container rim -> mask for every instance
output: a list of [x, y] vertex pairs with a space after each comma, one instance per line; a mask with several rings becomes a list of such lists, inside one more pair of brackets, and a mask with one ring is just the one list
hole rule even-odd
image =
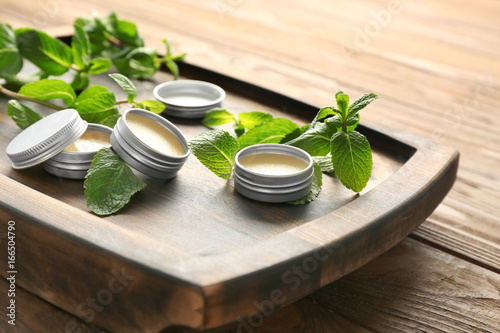
[[[101, 124], [93, 123], [88, 123], [87, 129], [86, 129], [84, 133], [88, 130], [90, 129], [97, 130], [97, 131], [109, 133], [110, 137], [112, 135], [113, 129], [107, 126]], [[57, 157], [59, 155], [76, 155], [81, 154], [79, 155], [88, 154], [96, 154], [98, 150], [95, 151], [83, 152], [67, 151], [63, 150], [58, 154], [53, 157]], [[111, 142], [108, 147], [108, 148], [111, 147]]]
[[[299, 148], [292, 146], [282, 144], [272, 143], [267, 143], [265, 144], [259, 144], [246, 147], [242, 149], [236, 154], [235, 159], [235, 165], [239, 168], [252, 175], [265, 178], [288, 178], [311, 172], [313, 165], [313, 160], [309, 153]], [[296, 153], [293, 156], [300, 158], [296, 155], [302, 156], [304, 161], [308, 163], [308, 165], [305, 169], [292, 173], [281, 175], [271, 175], [250, 170], [246, 168], [239, 162], [240, 158], [256, 153], [260, 152], [281, 154], [285, 155], [287, 151]]]
[[[188, 111], [192, 109], [194, 110], [212, 108], [210, 107], [215, 107], [221, 103], [225, 98], [226, 94], [224, 90], [217, 85], [210, 82], [198, 80], [178, 80], [174, 81], [169, 81], [158, 84], [153, 90], [153, 96], [159, 101], [163, 103], [167, 106], [169, 106]], [[160, 92], [169, 88], [173, 90], [176, 90], [184, 88], [193, 88], [209, 90], [211, 92], [215, 93], [218, 97], [204, 104], [200, 104], [195, 106], [190, 106], [178, 103], [172, 103], [167, 101]]]
[[[140, 143], [146, 148], [152, 152], [161, 156], [165, 156], [171, 159], [176, 160], [182, 161], [189, 157], [191, 152], [187, 142], [188, 142], [186, 138], [182, 132], [172, 123], [166, 119], [161, 116], [154, 113], [150, 111], [138, 108], [131, 108], [126, 111], [121, 117], [130, 135], [132, 135], [135, 140]], [[185, 150], [185, 154], [180, 156], [170, 155], [164, 153], [157, 150], [146, 143], [134, 134], [130, 129], [128, 125], [126, 116], [130, 113], [141, 115], [156, 121], [164, 128], [170, 132], [178, 139]]]

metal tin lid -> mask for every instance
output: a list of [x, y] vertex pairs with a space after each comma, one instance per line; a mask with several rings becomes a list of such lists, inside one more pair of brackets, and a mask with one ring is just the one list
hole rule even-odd
[[41, 163], [49, 159], [62, 151], [69, 146], [83, 134], [87, 127], [87, 122], [82, 119], [76, 110], [72, 109], [66, 109], [52, 114], [40, 120], [27, 128], [16, 136], [9, 144], [6, 149], [6, 153], [12, 163], [13, 169], [25, 169]]
[[196, 80], [176, 80], [162, 83], [156, 86], [153, 91], [153, 95], [157, 100], [162, 102], [166, 106], [165, 113], [174, 116], [182, 118], [202, 118], [207, 110], [217, 107], [220, 107], [226, 95], [224, 90], [220, 87], [214, 84], [208, 82]]

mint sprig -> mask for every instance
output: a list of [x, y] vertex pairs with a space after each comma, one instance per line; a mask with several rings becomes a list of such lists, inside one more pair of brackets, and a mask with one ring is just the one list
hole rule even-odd
[[[165, 63], [176, 79], [179, 75], [179, 69], [176, 62], [183, 61], [185, 53], [174, 55], [167, 41], [163, 41], [167, 45], [166, 56], [160, 57], [155, 49], [146, 48], [135, 23], [117, 18], [116, 13], [112, 12], [107, 16], [95, 15], [92, 19], [82, 18], [76, 19], [74, 23], [74, 32], [70, 46], [42, 31], [30, 28], [20, 28], [15, 30], [7, 24], [0, 24], [0, 77], [6, 80], [9, 88], [16, 86], [16, 91], [26, 78], [34, 81], [52, 76], [60, 76], [68, 72], [75, 72], [70, 85], [76, 90], [83, 90], [90, 84], [90, 75], [106, 72], [113, 63], [121, 73], [132, 78], [152, 77], [158, 70], [161, 64]], [[24, 59], [28, 60], [40, 70], [37, 76], [25, 77], [19, 73], [23, 65]]]
[[108, 148], [103, 148], [96, 154], [88, 172], [84, 184], [85, 191], [84, 195], [87, 200], [87, 206], [95, 213], [102, 216], [112, 214], [124, 207], [135, 193], [146, 187], [146, 184], [139, 179], [131, 170], [119, 156], [114, 153], [112, 149]]
[[[237, 116], [224, 109], [215, 109], [206, 113], [203, 123], [207, 126], [216, 126], [233, 122], [240, 148], [263, 143], [280, 143], [295, 146], [304, 150], [314, 157], [315, 165], [315, 177], [319, 178], [321, 174], [318, 170], [328, 173], [334, 172], [344, 186], [356, 192], [362, 191], [365, 187], [371, 176], [373, 160], [369, 142], [362, 134], [356, 131], [360, 118], [359, 112], [373, 101], [379, 98], [376, 94], [370, 93], [365, 94], [351, 104], [349, 96], [341, 91], [335, 93], [337, 107], [328, 106], [320, 109], [316, 116], [310, 124], [299, 128], [296, 124], [285, 118], [274, 118], [268, 114], [259, 111], [241, 113]], [[307, 197], [295, 202], [302, 203], [312, 201], [318, 195], [321, 184], [321, 180], [316, 178], [314, 187]], [[226, 132], [218, 130], [220, 137], [232, 142], [236, 140]], [[234, 161], [227, 161], [225, 176], [227, 180]], [[202, 135], [196, 138], [197, 145], [201, 146], [206, 137]], [[200, 150], [193, 153], [202, 161], [204, 152]], [[205, 160], [201, 162], [206, 165], [209, 169], [213, 168], [210, 161]], [[217, 155], [217, 150], [212, 152]]]
[[357, 118], [359, 122], [358, 112], [380, 96], [373, 94], [366, 94], [348, 106], [349, 101], [349, 97], [339, 90], [336, 95], [336, 99], [338, 110], [337, 112], [333, 107], [328, 110], [338, 116], [340, 121], [340, 129], [331, 137], [331, 153], [333, 165], [336, 175], [344, 186], [356, 192], [361, 192], [366, 185], [371, 175], [373, 162], [370, 144], [364, 135], [349, 127], [349, 121]]
[[[110, 92], [106, 87], [97, 85], [89, 87], [81, 92], [78, 96], [72, 86], [65, 82], [59, 79], [44, 79], [26, 84], [21, 87], [18, 93], [6, 89], [0, 86], [0, 91], [10, 97], [21, 100], [26, 100], [47, 106], [56, 110], [60, 110], [65, 107], [48, 101], [62, 99], [67, 108], [73, 108], [78, 111], [81, 117], [88, 122], [105, 124], [108, 126], [113, 127], [120, 115], [118, 105], [128, 103], [135, 107], [143, 108], [155, 113], [161, 113], [165, 108], [164, 104], [157, 101], [150, 100], [136, 101], [137, 93], [135, 86], [129, 79], [119, 73], [109, 74], [120, 86], [124, 90], [127, 95], [127, 101], [117, 101], [114, 93]], [[15, 121], [21, 128], [25, 128], [41, 118], [37, 113], [29, 108], [25, 105], [17, 101], [16, 103], [10, 102], [11, 108], [9, 115], [15, 116]]]

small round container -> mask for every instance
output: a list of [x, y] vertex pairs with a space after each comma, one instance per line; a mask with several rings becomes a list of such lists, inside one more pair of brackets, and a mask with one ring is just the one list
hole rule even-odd
[[48, 160], [44, 163], [44, 167], [47, 172], [60, 177], [72, 179], [84, 179], [95, 155], [100, 148], [111, 146], [110, 137], [112, 129], [106, 126], [93, 123], [89, 124], [84, 134], [63, 151]]
[[314, 170], [312, 157], [306, 152], [296, 147], [279, 144], [261, 144], [247, 147], [238, 152], [235, 158], [235, 189], [241, 194], [249, 198], [260, 201], [275, 203], [293, 201], [301, 198], [308, 194], [311, 188]]
[[180, 130], [174, 125], [163, 117], [142, 109], [135, 108], [127, 110], [118, 121], [114, 129], [110, 139], [114, 151], [128, 164], [137, 170], [149, 176], [161, 179], [168, 179], [174, 177], [181, 168], [187, 159], [190, 153], [186, 139]]
[[6, 149], [6, 153], [12, 163], [13, 169], [25, 169], [43, 163], [61, 152], [68, 147], [81, 136], [85, 132], [88, 125], [79, 115], [77, 111], [73, 109], [68, 109], [56, 112], [36, 122], [17, 135], [9, 144]]
[[217, 85], [208, 82], [195, 80], [177, 80], [167, 82], [160, 84], [154, 88], [153, 93], [154, 97], [165, 105], [165, 113], [176, 117], [185, 118], [203, 118], [206, 111], [221, 106], [225, 96], [225, 91]]

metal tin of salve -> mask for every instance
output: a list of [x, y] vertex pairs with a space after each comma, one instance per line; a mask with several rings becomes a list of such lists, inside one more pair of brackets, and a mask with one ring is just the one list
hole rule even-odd
[[174, 177], [181, 168], [190, 154], [186, 138], [180, 130], [174, 125], [163, 117], [143, 109], [134, 108], [126, 111], [117, 123], [110, 138], [113, 149], [124, 161], [135, 169], [149, 176], [161, 179], [168, 179]]
[[[235, 158], [235, 189], [241, 194], [255, 200], [269, 202], [286, 202], [296, 200], [301, 198], [309, 193], [312, 184], [313, 176], [313, 164], [312, 157], [306, 152], [296, 147], [279, 144], [260, 144], [247, 147], [238, 152]], [[244, 161], [253, 158], [252, 164]]]
[[112, 129], [106, 126], [97, 124], [89, 123], [87, 129], [84, 134], [63, 151], [48, 160], [44, 163], [44, 167], [47, 172], [60, 177], [74, 179], [84, 179], [97, 151], [102, 148], [111, 146], [110, 137]]
[[59, 153], [69, 146], [83, 134], [87, 127], [87, 122], [81, 119], [77, 111], [73, 109], [68, 109], [56, 112], [36, 122], [18, 134], [9, 144], [6, 149], [6, 153], [12, 163], [13, 169], [25, 169], [42, 163], [46, 161]]
[[165, 105], [165, 113], [176, 117], [187, 118], [202, 118], [207, 110], [221, 106], [225, 96], [225, 91], [220, 87], [212, 83], [198, 80], [176, 80], [162, 83], [156, 86], [153, 91], [154, 97]]

